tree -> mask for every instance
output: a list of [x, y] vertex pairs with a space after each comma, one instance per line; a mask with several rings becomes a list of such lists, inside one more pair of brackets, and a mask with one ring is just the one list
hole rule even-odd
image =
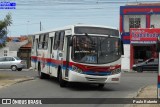
[[12, 18], [10, 13], [8, 13], [3, 20], [0, 20], [0, 47], [3, 47], [5, 44], [7, 36], [8, 31], [7, 28], [9, 26], [12, 24]]

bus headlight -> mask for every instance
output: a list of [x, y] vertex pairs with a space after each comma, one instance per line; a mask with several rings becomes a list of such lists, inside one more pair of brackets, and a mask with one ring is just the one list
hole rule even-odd
[[83, 71], [79, 68], [73, 65], [72, 66], [72, 70], [78, 73], [83, 73]]
[[117, 74], [121, 72], [121, 69], [118, 68], [118, 69], [113, 70], [111, 74]]

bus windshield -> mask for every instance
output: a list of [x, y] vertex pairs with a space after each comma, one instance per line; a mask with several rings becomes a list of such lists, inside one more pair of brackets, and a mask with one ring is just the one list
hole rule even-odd
[[112, 62], [118, 60], [121, 56], [121, 43], [119, 39], [114, 37], [95, 36], [83, 35], [75, 35], [77, 36], [73, 36], [73, 41], [72, 56], [72, 60], [76, 62], [84, 63], [95, 64], [104, 64]]

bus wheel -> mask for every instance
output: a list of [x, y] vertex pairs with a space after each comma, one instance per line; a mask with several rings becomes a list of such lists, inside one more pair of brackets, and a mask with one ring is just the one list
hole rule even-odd
[[45, 74], [41, 72], [41, 68], [39, 64], [38, 69], [38, 75], [40, 79], [45, 79], [46, 78], [46, 74]]
[[100, 88], [102, 88], [106, 85], [104, 84], [98, 84], [99, 89]]
[[66, 80], [65, 82], [62, 78], [62, 71], [60, 69], [59, 73], [58, 78], [60, 86], [61, 87], [65, 87], [66, 85]]

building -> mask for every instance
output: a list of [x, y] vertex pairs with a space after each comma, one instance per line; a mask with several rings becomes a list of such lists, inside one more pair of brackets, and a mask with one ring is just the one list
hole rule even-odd
[[27, 64], [27, 68], [30, 68], [31, 66], [31, 50], [32, 44], [30, 40], [28, 43], [20, 47], [18, 52], [17, 55], [20, 59], [25, 60]]
[[120, 8], [120, 29], [121, 37], [123, 41], [124, 45], [124, 55], [122, 59], [122, 69], [126, 70], [130, 70], [132, 68], [133, 64], [140, 62], [153, 57], [155, 58], [157, 57], [156, 48], [156, 44], [157, 36], [160, 35], [160, 3], [141, 3], [137, 4], [133, 4], [122, 6]]
[[31, 66], [31, 62], [30, 58], [31, 54], [31, 49], [32, 45], [30, 37], [24, 36], [20, 36], [22, 37], [9, 37], [5, 38], [7, 39], [6, 45], [1, 48], [0, 51], [0, 56], [16, 56], [22, 59], [23, 60], [25, 60], [27, 64], [27, 68], [29, 68]]
[[25, 40], [21, 42], [7, 42], [5, 47], [1, 48], [0, 51], [0, 56], [17, 56], [17, 52], [18, 52], [20, 47], [28, 43], [28, 40]]

